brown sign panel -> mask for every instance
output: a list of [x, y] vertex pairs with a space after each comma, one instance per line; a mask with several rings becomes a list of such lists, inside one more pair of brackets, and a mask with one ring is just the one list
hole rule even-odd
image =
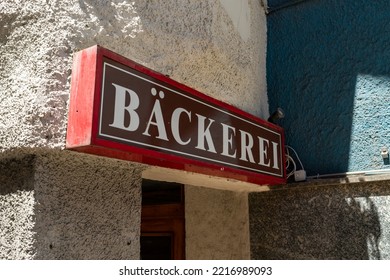
[[[99, 154], [128, 159], [168, 167], [245, 180], [251, 182], [268, 184], [285, 182], [284, 153], [283, 132], [281, 128], [252, 116], [233, 107], [205, 95], [100, 47], [94, 47], [83, 51], [76, 56], [73, 76], [84, 74], [75, 78], [77, 91], [74, 89], [72, 77], [72, 92], [69, 122], [71, 128], [80, 126], [75, 118], [84, 119], [83, 114], [77, 114], [75, 102], [89, 103], [94, 112], [92, 116], [87, 115], [91, 128], [87, 136], [82, 137], [84, 144], [77, 143], [73, 138], [77, 136], [68, 129], [68, 148]], [[94, 85], [85, 90], [82, 80], [93, 81]], [[91, 68], [86, 66], [91, 60], [94, 64]], [[90, 68], [95, 69], [96, 73], [90, 73]], [[93, 102], [86, 97], [93, 95]], [[81, 132], [86, 129], [78, 128]], [[107, 148], [111, 152], [104, 152]], [[90, 57], [95, 56], [95, 61]]]

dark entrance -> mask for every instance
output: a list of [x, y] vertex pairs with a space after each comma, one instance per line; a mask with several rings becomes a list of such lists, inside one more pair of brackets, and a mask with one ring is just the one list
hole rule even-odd
[[143, 180], [142, 187], [142, 204], [141, 227], [141, 259], [146, 260], [158, 260], [185, 259], [185, 230], [184, 207], [184, 186], [181, 184], [148, 180]]

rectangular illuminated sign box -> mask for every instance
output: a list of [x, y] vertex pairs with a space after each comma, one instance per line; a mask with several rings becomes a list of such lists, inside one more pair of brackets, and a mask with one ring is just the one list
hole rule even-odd
[[99, 46], [93, 46], [75, 54], [72, 74], [70, 103], [66, 144], [67, 149], [103, 156], [170, 168], [239, 180], [259, 184], [280, 184], [286, 182], [284, 158], [284, 136], [282, 128], [258, 118], [236, 108], [197, 91], [115, 53]]

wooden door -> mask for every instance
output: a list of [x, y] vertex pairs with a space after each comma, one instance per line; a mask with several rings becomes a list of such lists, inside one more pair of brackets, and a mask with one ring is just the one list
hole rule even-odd
[[185, 228], [184, 205], [184, 186], [180, 184], [147, 180], [143, 180], [142, 187], [142, 203], [141, 226], [141, 259], [147, 260], [148, 259], [160, 260], [165, 259], [172, 259], [176, 260], [185, 259]]

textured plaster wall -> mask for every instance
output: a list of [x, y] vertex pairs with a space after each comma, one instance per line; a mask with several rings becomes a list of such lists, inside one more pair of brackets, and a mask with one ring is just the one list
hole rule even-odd
[[186, 228], [186, 259], [250, 259], [249, 236], [248, 205], [248, 193], [219, 190], [201, 187], [185, 185], [185, 206]]
[[34, 214], [34, 206], [35, 202], [34, 195], [34, 176], [33, 167], [35, 163], [35, 155], [15, 155], [12, 158], [0, 157], [0, 259], [28, 259], [34, 257], [34, 228], [35, 223]]
[[[266, 21], [264, 9], [258, 0], [231, 1], [225, 0], [157, 0], [153, 1], [143, 0], [132, 1], [114, 0], [72, 0], [68, 1], [52, 0], [1, 0], [0, 5], [0, 151], [5, 155], [1, 158], [0, 189], [1, 220], [0, 229], [0, 258], [57, 259], [114, 258], [135, 259], [139, 257], [140, 166], [121, 162], [64, 152], [72, 61], [73, 53], [96, 44], [110, 49], [202, 92], [264, 118], [268, 116], [265, 69], [266, 43]], [[24, 156], [35, 159], [31, 163], [18, 160]], [[237, 258], [244, 255], [227, 248]]]
[[1, 215], [0, 226], [0, 259], [139, 259], [139, 248], [141, 201], [141, 175], [142, 169], [139, 165], [67, 152], [58, 152], [32, 151], [31, 156], [26, 153], [18, 155], [9, 152], [9, 158], [3, 158], [0, 162], [1, 169], [0, 182], [0, 211]]
[[[389, 147], [390, 123], [390, 74], [388, 66], [390, 62], [390, 28], [388, 24], [390, 17], [390, 7], [385, 0], [376, 1], [352, 0], [341, 1], [333, 0], [311, 0], [276, 11], [269, 14], [267, 19], [268, 31], [267, 76], [270, 112], [280, 105], [287, 115], [280, 123], [286, 130], [286, 142], [296, 149], [309, 175], [389, 168], [389, 162], [382, 159], [380, 151], [383, 146]], [[269, 0], [267, 4], [291, 3], [295, 1], [275, 1]]]
[[191, 0], [179, 1], [174, 0], [138, 1], [107, 0], [36, 1], [2, 0], [0, 7], [0, 150], [23, 146], [32, 147], [64, 147], [65, 138], [72, 58], [74, 52], [95, 44], [99, 44], [207, 94], [222, 100], [261, 117], [268, 117], [265, 74], [266, 22], [263, 8], [258, 0], [243, 0], [241, 6], [235, 2], [210, 0], [206, 1]]
[[389, 181], [364, 182], [364, 178], [362, 182], [351, 184], [341, 184], [333, 183], [329, 185], [322, 183], [303, 185], [261, 193], [250, 193], [249, 198], [251, 253], [251, 259], [390, 259], [390, 216], [389, 212], [390, 202]]

